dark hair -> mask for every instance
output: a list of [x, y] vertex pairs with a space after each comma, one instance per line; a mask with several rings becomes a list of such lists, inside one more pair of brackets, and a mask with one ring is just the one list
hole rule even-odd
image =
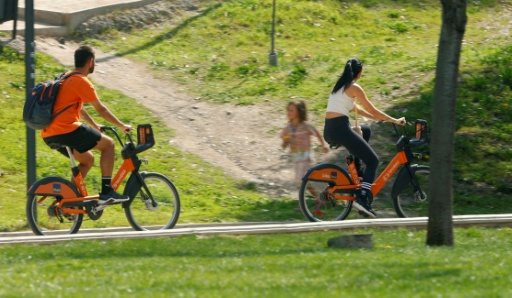
[[357, 76], [362, 70], [363, 66], [361, 61], [356, 58], [352, 58], [347, 61], [344, 70], [342, 74], [336, 83], [333, 89], [332, 90], [332, 94], [336, 93], [338, 91], [343, 87], [347, 87]]
[[75, 63], [75, 67], [78, 68], [85, 66], [89, 59], [94, 58], [95, 56], [94, 51], [91, 47], [83, 45], [82, 45], [75, 51], [74, 56]]
[[301, 100], [295, 100], [297, 101], [292, 101], [287, 104], [287, 108], [288, 107], [291, 105], [295, 106], [296, 107], [298, 112], [298, 116], [301, 123], [302, 122], [307, 121], [307, 110], [305, 102]]

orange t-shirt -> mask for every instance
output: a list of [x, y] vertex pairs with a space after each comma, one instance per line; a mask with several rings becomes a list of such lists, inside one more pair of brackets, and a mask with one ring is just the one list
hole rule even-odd
[[49, 126], [41, 131], [41, 136], [44, 138], [57, 135], [69, 133], [77, 129], [81, 125], [80, 120], [80, 113], [83, 104], [99, 100], [98, 96], [92, 83], [83, 74], [77, 74], [65, 79], [59, 89], [59, 92], [55, 103], [53, 115], [57, 113], [66, 107], [72, 105], [69, 108], [55, 118]]

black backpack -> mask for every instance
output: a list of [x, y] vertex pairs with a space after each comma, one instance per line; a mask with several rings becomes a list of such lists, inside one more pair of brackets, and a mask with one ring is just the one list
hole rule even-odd
[[72, 106], [70, 105], [61, 110], [57, 114], [53, 115], [53, 111], [61, 81], [69, 77], [80, 73], [78, 72], [73, 72], [66, 75], [62, 74], [54, 80], [40, 83], [33, 87], [30, 94], [27, 98], [24, 106], [23, 115], [23, 120], [27, 126], [35, 130], [40, 130], [46, 128], [53, 120], [53, 119]]

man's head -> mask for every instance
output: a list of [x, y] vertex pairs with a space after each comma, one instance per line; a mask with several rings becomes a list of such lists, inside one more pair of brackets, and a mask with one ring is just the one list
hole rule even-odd
[[94, 51], [91, 47], [83, 45], [82, 44], [75, 52], [74, 56], [75, 64], [75, 68], [81, 68], [88, 67], [89, 74], [94, 72], [95, 60], [95, 56]]

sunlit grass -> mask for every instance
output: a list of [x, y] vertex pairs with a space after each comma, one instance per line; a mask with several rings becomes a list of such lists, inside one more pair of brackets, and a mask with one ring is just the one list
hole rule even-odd
[[[191, 96], [216, 103], [280, 105], [294, 96], [305, 99], [311, 112], [321, 114], [325, 109], [326, 97], [348, 57], [357, 56], [365, 62], [364, 75], [360, 82], [377, 105], [392, 115], [405, 115], [408, 119], [423, 118], [430, 120], [433, 78], [440, 25], [440, 3], [436, 0], [420, 1], [298, 1], [286, 0], [278, 1], [276, 48], [279, 55], [279, 66], [275, 68], [268, 65], [271, 1], [238, 0], [234, 1], [201, 1], [202, 10], [194, 16], [192, 12], [181, 13], [183, 20], [126, 33], [112, 30], [96, 39], [86, 40], [91, 44], [149, 65], [157, 72], [170, 74], [175, 82], [179, 82]], [[456, 160], [455, 167], [456, 187], [455, 214], [511, 212], [506, 199], [512, 191], [511, 164], [511, 69], [509, 36], [498, 32], [510, 22], [508, 18], [498, 19], [504, 8], [511, 9], [511, 0], [493, 1], [469, 2], [468, 13], [469, 19], [463, 47], [457, 116]], [[294, 209], [297, 203], [289, 198], [270, 198], [257, 192], [246, 182], [227, 178], [221, 170], [206, 163], [193, 155], [184, 153], [169, 144], [174, 133], [141, 105], [121, 94], [98, 86], [99, 95], [116, 114], [129, 123], [154, 123], [158, 145], [143, 154], [150, 162], [144, 169], [164, 173], [176, 183], [184, 206], [179, 222], [204, 222], [272, 220], [305, 220]], [[6, 108], [0, 110], [0, 154], [2, 161], [0, 168], [0, 208], [2, 215], [0, 230], [26, 229], [25, 210], [25, 127], [20, 117], [25, 95], [23, 56], [6, 47], [0, 47], [0, 101]], [[37, 141], [38, 178], [47, 175], [69, 176], [68, 160], [49, 150], [38, 136]], [[37, 54], [36, 81], [47, 80], [67, 69], [45, 56]], [[84, 225], [102, 227], [128, 224], [120, 209], [112, 208], [97, 222], [89, 221]], [[384, 162], [394, 153], [393, 137], [382, 142], [372, 141]], [[99, 185], [99, 170], [95, 167], [86, 180], [92, 194]], [[387, 135], [374, 125], [376, 134]], [[423, 155], [428, 156], [428, 148], [422, 148]]]
[[[272, 3], [253, 0], [202, 2], [202, 9], [193, 17], [187, 17], [181, 22], [129, 32], [112, 31], [89, 41], [95, 45], [146, 64], [161, 73], [169, 74], [196, 98], [218, 103], [279, 105], [291, 98], [305, 99], [309, 109], [321, 119], [326, 106], [326, 98], [348, 58], [354, 56], [363, 60], [365, 67], [360, 83], [377, 106], [394, 116], [403, 116], [412, 121], [418, 118], [431, 120], [433, 84], [441, 22], [441, 5], [439, 1], [305, 1], [287, 0], [277, 1], [276, 20], [276, 47], [279, 62], [277, 67], [268, 66], [270, 42]], [[511, 0], [493, 1], [469, 1], [467, 10], [468, 20], [462, 49], [457, 110], [457, 126], [455, 172], [457, 194], [465, 212], [495, 212], [501, 200], [512, 192], [510, 162], [512, 150], [510, 144], [512, 108], [510, 104], [512, 81], [510, 37], [507, 33], [510, 27], [507, 11], [512, 7]], [[393, 139], [372, 142], [384, 161], [396, 152], [384, 150], [393, 147]], [[477, 193], [469, 200], [480, 207], [485, 200], [485, 211], [465, 205], [464, 193]], [[428, 148], [418, 148], [426, 156], [430, 155]], [[376, 137], [383, 130], [376, 130]]]
[[19, 297], [26, 296], [63, 296], [71, 291], [79, 298], [100, 292], [102, 296], [166, 297], [170, 295], [185, 297], [398, 297], [507, 297], [511, 295], [509, 270], [512, 258], [504, 249], [512, 244], [512, 231], [508, 229], [492, 229], [472, 228], [455, 230], [455, 247], [425, 247], [425, 231], [396, 230], [392, 231], [379, 231], [363, 230], [351, 233], [372, 233], [374, 249], [340, 249], [327, 247], [327, 239], [348, 233], [335, 232], [320, 232], [304, 234], [236, 236], [190, 236], [156, 239], [107, 241], [77, 241], [51, 245], [16, 245], [0, 247], [1, 279], [0, 296]]

